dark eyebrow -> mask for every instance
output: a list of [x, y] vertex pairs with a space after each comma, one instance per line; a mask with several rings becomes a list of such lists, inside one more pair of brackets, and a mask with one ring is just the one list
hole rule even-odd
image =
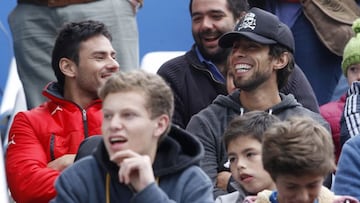
[[244, 154], [245, 154], [251, 151], [254, 151], [255, 149], [256, 148], [249, 147], [247, 148], [246, 148], [240, 152]]
[[235, 156], [236, 156], [236, 153], [230, 152], [229, 151], [228, 156], [232, 156], [230, 155]]
[[[244, 154], [245, 154], [251, 151], [257, 150], [256, 149], [252, 147], [247, 147], [249, 148], [246, 148], [239, 153]], [[227, 154], [229, 155], [236, 155], [236, 153], [231, 152], [229, 153]]]
[[[106, 51], [94, 51], [91, 55], [91, 56], [100, 55], [106, 55], [109, 53]], [[116, 53], [116, 51], [111, 51], [110, 55], [115, 55]]]
[[[207, 14], [224, 14], [226, 13], [221, 10], [218, 10], [214, 9], [212, 10], [204, 12]], [[194, 16], [205, 15], [203, 13], [199, 12], [194, 12], [190, 15], [193, 17]]]

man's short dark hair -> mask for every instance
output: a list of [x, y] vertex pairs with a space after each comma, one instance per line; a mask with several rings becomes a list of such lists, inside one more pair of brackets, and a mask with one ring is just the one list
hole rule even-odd
[[[249, 5], [247, 0], [227, 0], [227, 4], [228, 8], [232, 13], [234, 17], [234, 19], [236, 19], [240, 17], [242, 12], [247, 11], [249, 9]], [[193, 0], [190, 0], [189, 7], [190, 14], [192, 14], [192, 4]]]
[[78, 22], [71, 22], [63, 25], [58, 34], [52, 54], [52, 67], [58, 82], [58, 88], [62, 94], [64, 90], [64, 86], [65, 76], [62, 72], [59, 67], [59, 63], [62, 58], [67, 58], [71, 60], [76, 64], [80, 63], [79, 62], [79, 48], [81, 43], [87, 40], [92, 37], [99, 35], [103, 35], [111, 41], [112, 37], [110, 33], [102, 22], [90, 20]]

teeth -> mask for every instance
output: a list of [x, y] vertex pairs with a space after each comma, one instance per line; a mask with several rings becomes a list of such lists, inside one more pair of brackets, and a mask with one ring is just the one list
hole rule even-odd
[[115, 137], [110, 139], [110, 143], [123, 142], [127, 141], [126, 140], [126, 139], [119, 137]]
[[218, 38], [214, 37], [206, 37], [205, 40], [216, 40]]
[[247, 64], [238, 64], [235, 66], [235, 70], [238, 72], [245, 72], [249, 70], [250, 70], [251, 66]]

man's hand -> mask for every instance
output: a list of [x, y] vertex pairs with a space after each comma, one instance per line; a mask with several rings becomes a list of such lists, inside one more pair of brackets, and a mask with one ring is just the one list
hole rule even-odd
[[131, 150], [125, 150], [121, 151], [115, 153], [110, 159], [114, 162], [118, 164], [120, 168], [119, 171], [119, 179], [120, 183], [129, 184], [138, 192], [142, 190], [150, 184], [156, 181], [153, 173], [152, 164], [150, 157], [146, 155], [140, 155], [136, 153]]
[[61, 171], [63, 170], [72, 164], [73, 164], [74, 160], [76, 155], [74, 154], [66, 154], [48, 163], [47, 167], [57, 170]]
[[227, 191], [227, 187], [231, 176], [231, 173], [227, 171], [223, 171], [219, 173], [218, 172], [216, 183], [216, 187], [217, 187], [225, 191]]

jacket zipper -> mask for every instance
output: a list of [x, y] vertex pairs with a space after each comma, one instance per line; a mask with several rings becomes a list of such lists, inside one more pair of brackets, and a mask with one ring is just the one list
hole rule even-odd
[[84, 134], [85, 138], [89, 137], [89, 129], [87, 120], [86, 111], [85, 109], [82, 110], [83, 118], [84, 130]]
[[55, 142], [55, 135], [53, 134], [51, 134], [50, 139], [50, 157], [52, 161], [55, 160], [55, 155], [54, 150], [55, 146], [54, 148]]
[[84, 128], [84, 135], [86, 139], [89, 135], [88, 134], [88, 127], [87, 116], [86, 112], [87, 113], [85, 109], [82, 109], [83, 124]]
[[210, 77], [211, 75], [212, 81], [213, 79], [216, 83], [224, 85], [225, 84], [215, 79], [212, 73], [208, 70], [197, 66], [198, 65], [192, 64], [194, 68], [199, 69], [197, 70], [203, 71], [209, 73]]

